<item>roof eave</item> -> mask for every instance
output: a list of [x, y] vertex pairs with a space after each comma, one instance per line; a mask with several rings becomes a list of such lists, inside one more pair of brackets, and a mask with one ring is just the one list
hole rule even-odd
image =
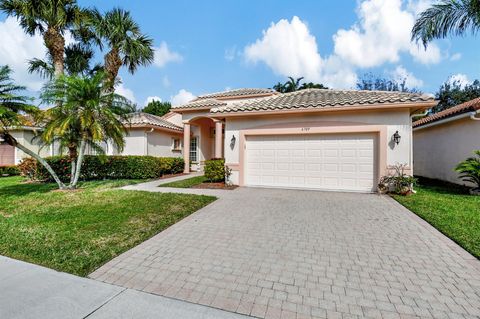
[[435, 101], [426, 101], [422, 102], [402, 103], [376, 104], [369, 105], [359, 104], [346, 106], [326, 107], [311, 107], [305, 108], [285, 109], [254, 111], [217, 112], [211, 112], [209, 116], [216, 117], [235, 117], [244, 116], [267, 115], [275, 115], [288, 114], [301, 113], [324, 112], [356, 111], [357, 110], [373, 110], [404, 109], [410, 109], [412, 113], [422, 110], [425, 110], [434, 107], [439, 102]]
[[158, 130], [167, 131], [171, 133], [179, 134], [183, 134], [183, 129], [179, 127], [178, 129], [169, 128], [167, 127], [149, 124], [132, 124], [130, 125], [126, 125], [127, 130], [128, 129], [133, 128], [146, 128], [150, 129], [152, 128]]

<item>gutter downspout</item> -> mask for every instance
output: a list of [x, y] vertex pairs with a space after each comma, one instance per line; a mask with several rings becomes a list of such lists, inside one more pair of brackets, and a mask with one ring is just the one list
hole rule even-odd
[[476, 110], [478, 111], [470, 112], [470, 118], [471, 120], [480, 121], [480, 118], [477, 118], [476, 115], [479, 114], [480, 114], [480, 110]]

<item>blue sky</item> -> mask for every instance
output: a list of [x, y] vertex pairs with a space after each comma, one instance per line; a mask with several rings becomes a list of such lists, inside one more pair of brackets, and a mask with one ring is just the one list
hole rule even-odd
[[[115, 6], [130, 10], [144, 32], [153, 38], [158, 51], [156, 64], [141, 69], [133, 75], [121, 70], [122, 86], [118, 91], [132, 98], [141, 107], [148, 97], [158, 97], [165, 101], [173, 99], [178, 103], [194, 95], [240, 87], [270, 87], [278, 81], [284, 81], [288, 75], [303, 76], [312, 81], [324, 83], [333, 88], [353, 88], [356, 78], [368, 72], [383, 76], [406, 77], [410, 84], [425, 92], [434, 93], [449, 76], [454, 76], [464, 82], [478, 78], [479, 66], [477, 62], [478, 41], [471, 37], [449, 39], [434, 42], [426, 53], [409, 42], [409, 30], [416, 14], [429, 5], [431, 0], [308, 1], [289, 1], [247, 0], [161, 1], [145, 0], [138, 2], [123, 0], [79, 0], [80, 5], [97, 7], [101, 10], [107, 10]], [[24, 61], [33, 56], [42, 55], [41, 40], [20, 35], [14, 20], [6, 21], [5, 15], [0, 15], [0, 37], [4, 40], [0, 48], [0, 61], [11, 64], [16, 73], [16, 78], [34, 91], [40, 87], [41, 80], [25, 73]]]

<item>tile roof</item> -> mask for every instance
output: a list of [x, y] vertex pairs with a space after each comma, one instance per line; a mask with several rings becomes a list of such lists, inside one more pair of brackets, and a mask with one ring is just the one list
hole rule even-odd
[[193, 101], [183, 105], [174, 106], [173, 105], [172, 110], [177, 109], [195, 109], [212, 108], [224, 106], [226, 106], [226, 103], [215, 99], [209, 99], [211, 98], [207, 99], [195, 100]]
[[210, 98], [219, 99], [233, 99], [237, 97], [240, 97], [254, 95], [254, 96], [263, 95], [267, 96], [277, 94], [277, 92], [271, 89], [259, 88], [241, 88], [239, 89], [235, 89], [226, 91], [207, 94], [199, 96], [194, 100], [207, 99], [212, 99]]
[[140, 112], [136, 112], [128, 115], [130, 121], [125, 125], [138, 126], [154, 126], [162, 128], [166, 128], [168, 129], [182, 131], [183, 128], [172, 123], [158, 116], [146, 113]]
[[400, 104], [428, 102], [433, 102], [434, 98], [426, 95], [400, 92], [376, 91], [333, 90], [327, 89], [307, 89], [289, 93], [276, 95], [259, 99], [253, 99], [237, 102], [221, 107], [217, 107], [211, 110], [212, 113], [229, 113], [244, 112], [267, 111], [315, 108], [335, 108], [340, 107], [365, 105]]
[[458, 105], [437, 113], [431, 115], [416, 121], [413, 123], [413, 127], [418, 127], [430, 123], [438, 121], [442, 119], [469, 112], [480, 110], [480, 98], [477, 98]]

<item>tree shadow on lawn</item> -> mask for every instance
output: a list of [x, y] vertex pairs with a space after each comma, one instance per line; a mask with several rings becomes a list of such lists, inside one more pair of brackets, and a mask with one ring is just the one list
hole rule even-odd
[[418, 184], [424, 188], [427, 188], [436, 192], [437, 193], [447, 195], [469, 195], [469, 187], [456, 184], [445, 181], [427, 178], [426, 177], [416, 176], [418, 179]]
[[23, 182], [21, 181], [16, 184], [0, 187], [0, 197], [19, 197], [27, 195], [34, 193], [46, 193], [51, 191], [57, 189], [56, 184], [49, 183], [31, 182]]

